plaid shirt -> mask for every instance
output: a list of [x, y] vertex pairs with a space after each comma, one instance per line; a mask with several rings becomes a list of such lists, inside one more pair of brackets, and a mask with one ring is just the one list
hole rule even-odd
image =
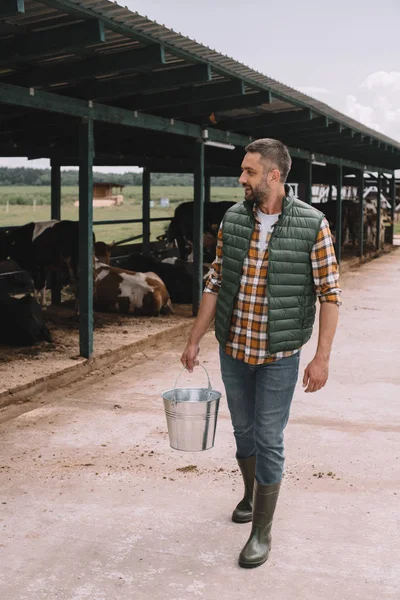
[[[225, 348], [226, 353], [234, 358], [253, 365], [266, 364], [294, 354], [299, 350], [280, 352], [266, 357], [266, 350], [268, 322], [267, 282], [268, 260], [268, 243], [273, 230], [267, 235], [267, 243], [265, 249], [260, 249], [260, 236], [261, 226], [254, 207], [255, 226], [251, 239], [249, 251], [243, 265], [239, 291], [235, 301], [227, 344]], [[320, 302], [331, 302], [341, 305], [338, 283], [339, 274], [328, 221], [324, 218], [310, 256], [312, 266], [315, 290]], [[222, 230], [222, 223], [218, 235], [216, 255], [212, 270], [205, 285], [205, 292], [217, 294], [221, 286], [223, 253]]]

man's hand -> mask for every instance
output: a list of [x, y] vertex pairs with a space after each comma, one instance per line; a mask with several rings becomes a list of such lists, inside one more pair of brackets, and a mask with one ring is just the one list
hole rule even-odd
[[329, 361], [325, 359], [321, 358], [315, 357], [307, 366], [304, 372], [303, 381], [303, 387], [306, 387], [305, 392], [307, 393], [311, 392], [315, 392], [319, 390], [324, 387], [327, 381], [329, 368], [328, 370]]
[[189, 342], [186, 347], [181, 357], [181, 362], [187, 369], [191, 374], [195, 366], [199, 365], [199, 361], [196, 360], [200, 350], [199, 344], [194, 344]]

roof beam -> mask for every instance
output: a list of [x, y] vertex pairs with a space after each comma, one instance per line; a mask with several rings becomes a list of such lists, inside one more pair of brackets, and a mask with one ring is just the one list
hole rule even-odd
[[100, 100], [130, 96], [135, 92], [164, 90], [176, 87], [189, 85], [211, 81], [212, 75], [210, 65], [199, 64], [194, 66], [184, 67], [172, 69], [166, 69], [155, 72], [142, 74], [135, 77], [120, 79], [111, 79], [107, 81], [99, 82], [90, 82], [90, 84], [79, 86], [78, 89], [86, 99]]
[[[120, 108], [58, 95], [57, 94], [0, 83], [0, 103], [8, 104], [52, 112], [77, 117], [87, 117], [102, 122], [111, 123], [118, 125], [180, 135], [192, 138], [202, 139], [202, 128], [198, 125], [160, 117]], [[245, 146], [251, 141], [251, 137], [229, 132], [211, 129], [209, 133], [209, 140], [225, 142], [241, 146]]]
[[4, 18], [17, 15], [25, 12], [24, 0], [2, 0], [0, 8], [0, 18]]
[[241, 80], [228, 81], [216, 83], [210, 83], [206, 85], [200, 85], [173, 91], [168, 91], [153, 95], [149, 94], [139, 94], [124, 101], [124, 106], [137, 110], [153, 110], [177, 105], [190, 104], [198, 102], [243, 96], [245, 95], [245, 86]]
[[32, 69], [22, 73], [17, 73], [5, 78], [6, 83], [31, 87], [42, 86], [47, 87], [52, 84], [67, 82], [72, 83], [87, 78], [92, 78], [103, 75], [130, 72], [141, 72], [166, 64], [165, 53], [163, 46], [155, 44], [144, 48], [105, 55], [103, 54], [101, 58], [95, 57], [60, 65], [52, 65], [48, 67]]
[[265, 113], [265, 115], [260, 116], [260, 115], [242, 118], [229, 118], [222, 120], [219, 124], [229, 126], [236, 129], [240, 127], [259, 127], [261, 123], [264, 126], [272, 126], [298, 122], [310, 121], [314, 115], [310, 109], [305, 110], [297, 110], [285, 111], [278, 114]]
[[216, 121], [218, 121], [218, 112], [229, 110], [257, 107], [263, 104], [269, 104], [271, 100], [271, 94], [268, 92], [258, 92], [256, 93], [250, 93], [238, 96], [227, 97], [200, 102], [186, 103], [169, 107], [157, 112], [162, 115], [178, 118], [185, 118], [199, 116], [207, 117], [213, 112], [216, 117]]
[[272, 137], [276, 136], [289, 135], [293, 133], [300, 132], [305, 135], [311, 134], [314, 131], [327, 130], [329, 122], [327, 117], [318, 117], [308, 121], [304, 121], [289, 123], [285, 125], [278, 126], [264, 126], [260, 119], [259, 126], [259, 132]]
[[47, 30], [17, 35], [12, 38], [0, 41], [0, 65], [4, 65], [8, 66], [23, 61], [30, 61], [37, 56], [57, 54], [67, 51], [71, 52], [85, 47], [89, 45], [101, 43], [105, 41], [104, 28], [103, 22], [95, 19], [89, 21], [68, 25]]

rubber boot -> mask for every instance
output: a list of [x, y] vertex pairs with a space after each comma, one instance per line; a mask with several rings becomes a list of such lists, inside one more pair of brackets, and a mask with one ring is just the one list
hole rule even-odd
[[245, 459], [237, 459], [238, 464], [243, 478], [244, 486], [244, 497], [238, 504], [232, 514], [232, 521], [239, 523], [246, 523], [252, 521], [253, 493], [255, 474], [256, 456], [252, 456]]
[[273, 517], [278, 498], [280, 487], [280, 483], [266, 485], [262, 485], [255, 481], [254, 485], [253, 508], [253, 520], [251, 534], [239, 557], [239, 565], [244, 568], [252, 568], [257, 567], [263, 564], [267, 561], [271, 547], [271, 532]]

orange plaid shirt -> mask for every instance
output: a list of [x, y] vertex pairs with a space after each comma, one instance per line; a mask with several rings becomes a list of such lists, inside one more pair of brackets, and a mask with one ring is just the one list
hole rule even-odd
[[[260, 239], [261, 225], [254, 207], [255, 226], [251, 239], [249, 251], [243, 265], [239, 291], [235, 300], [231, 321], [228, 341], [225, 349], [226, 353], [234, 358], [253, 365], [266, 364], [294, 354], [300, 350], [280, 352], [273, 355], [266, 356], [268, 321], [267, 277], [268, 265], [268, 243], [273, 231], [268, 234], [265, 250], [260, 250]], [[331, 302], [341, 305], [338, 268], [328, 222], [324, 217], [317, 238], [310, 255], [316, 294], [320, 302]], [[223, 255], [223, 244], [222, 237], [223, 223], [218, 231], [218, 239], [215, 260], [205, 286], [205, 292], [217, 294], [221, 286]]]

